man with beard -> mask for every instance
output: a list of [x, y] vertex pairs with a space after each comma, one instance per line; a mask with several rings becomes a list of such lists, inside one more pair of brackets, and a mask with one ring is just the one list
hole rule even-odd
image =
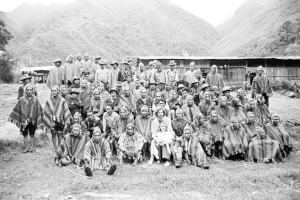
[[61, 65], [62, 63], [60, 59], [57, 59], [54, 61], [55, 67], [51, 69], [48, 75], [47, 82], [47, 86], [50, 90], [51, 89], [56, 85], [60, 86], [65, 84], [64, 80], [65, 78], [64, 69]]
[[219, 119], [218, 113], [216, 111], [212, 111], [210, 114], [210, 118], [208, 122], [209, 130], [210, 128], [212, 135], [213, 133], [214, 140], [212, 156], [213, 158], [215, 157], [219, 159], [222, 159], [222, 153], [223, 139], [223, 135], [225, 127]]
[[136, 101], [128, 86], [127, 86], [125, 87], [124, 88], [124, 94], [121, 95], [120, 98], [119, 106], [121, 107], [126, 106], [128, 109], [130, 113], [136, 113]]
[[134, 118], [133, 116], [129, 111], [128, 107], [124, 106], [122, 108], [121, 106], [120, 113], [120, 118], [119, 118], [117, 131], [118, 135], [119, 136], [126, 131], [126, 128], [127, 124], [132, 123], [134, 123]]
[[211, 70], [209, 74], [208, 74], [206, 78], [206, 82], [210, 87], [217, 86], [219, 89], [220, 87], [221, 93], [222, 91], [222, 90], [225, 85], [222, 77], [221, 74], [217, 73], [217, 67], [216, 65], [212, 65], [211, 68]]
[[93, 135], [91, 139], [86, 144], [84, 150], [84, 157], [83, 159], [86, 167], [85, 168], [85, 172], [87, 176], [91, 177], [93, 176], [92, 171], [101, 169], [107, 171], [107, 175], [113, 175], [116, 169], [116, 165], [113, 164], [111, 158], [112, 154], [110, 148], [109, 142], [103, 137], [102, 137], [100, 129], [96, 127], [93, 132]]
[[123, 161], [124, 159], [133, 160], [133, 166], [136, 166], [140, 157], [142, 148], [143, 148], [144, 143], [145, 139], [141, 134], [136, 131], [135, 132], [134, 125], [131, 123], [129, 123], [126, 127], [126, 132], [125, 132], [120, 136], [119, 141], [118, 143], [120, 152], [119, 153], [120, 164], [123, 164]]
[[178, 77], [179, 74], [177, 70], [175, 69], [176, 67], [176, 62], [173, 60], [171, 60], [169, 65], [170, 67], [171, 68], [166, 71], [167, 81], [168, 82], [170, 82], [172, 88], [174, 88], [176, 83], [179, 79], [179, 75]]
[[[35, 150], [35, 142], [34, 135], [37, 128], [42, 126], [43, 118], [43, 111], [40, 103], [38, 99], [33, 94], [34, 89], [32, 85], [26, 85], [24, 89], [25, 93], [25, 95], [21, 97], [18, 101], [9, 117], [9, 121], [15, 124], [20, 130], [24, 138], [25, 148], [26, 149], [22, 152], [25, 153], [30, 152], [34, 152]], [[30, 135], [30, 146], [29, 148], [28, 141], [28, 135]]]
[[[101, 129], [103, 128], [102, 122], [101, 122], [100, 118], [96, 117], [93, 113], [92, 111], [88, 111], [87, 113], [87, 117], [84, 122], [85, 122], [87, 129], [87, 130], [89, 133], [87, 140], [89, 140], [92, 136], [93, 132], [95, 129], [97, 127]], [[103, 130], [100, 131], [103, 132]]]
[[194, 117], [197, 115], [201, 115], [200, 114], [199, 108], [195, 105], [193, 100], [193, 96], [189, 95], [187, 97], [187, 104], [183, 105], [182, 108], [183, 111], [187, 119], [192, 122], [194, 121]]
[[267, 123], [265, 129], [266, 127], [266, 134], [272, 139], [278, 142], [279, 142], [280, 149], [283, 155], [283, 157], [287, 157], [292, 150], [292, 145], [290, 141], [290, 137], [288, 132], [284, 126], [280, 121], [280, 118], [278, 114], [273, 114], [271, 117], [271, 122]]
[[151, 132], [151, 123], [153, 119], [150, 115], [150, 110], [148, 106], [146, 105], [142, 105], [140, 111], [141, 109], [141, 113], [140, 115], [136, 117], [134, 125], [135, 125], [136, 129], [136, 131], [142, 135], [145, 139], [143, 149], [142, 148], [143, 157], [145, 160], [146, 156], [150, 155], [150, 145], [152, 137]]
[[[61, 142], [61, 140], [63, 136], [63, 132], [70, 123], [71, 118], [72, 116], [68, 108], [68, 105], [64, 98], [63, 98], [59, 95], [59, 88], [58, 86], [54, 86], [51, 91], [51, 98], [46, 101], [44, 111], [43, 120], [45, 128], [51, 131], [54, 150], [56, 151], [58, 146]], [[58, 143], [57, 141], [58, 138]]]
[[233, 108], [228, 105], [228, 102], [226, 97], [225, 96], [221, 96], [220, 99], [220, 105], [216, 106], [215, 109], [219, 116], [219, 120], [225, 125], [228, 126], [230, 123], [230, 121], [234, 114], [234, 112]]
[[[149, 109], [152, 107], [153, 102], [151, 97], [147, 96], [147, 90], [144, 88], [142, 88], [141, 91], [140, 96], [137, 100], [136, 105], [136, 107], [138, 114], [141, 114], [141, 106], [143, 105], [147, 105]], [[152, 112], [151, 111], [150, 109], [149, 112], [150, 116]]]
[[204, 100], [200, 102], [199, 107], [200, 112], [206, 117], [210, 115], [211, 111], [215, 109], [216, 106], [215, 101], [214, 103], [211, 99], [211, 96], [209, 92], [205, 92], [203, 96], [204, 96]]
[[232, 125], [227, 126], [224, 133], [224, 141], [222, 153], [223, 153], [224, 158], [230, 158], [244, 159], [246, 156], [246, 154], [248, 146], [247, 136], [245, 130], [241, 127], [239, 122], [237, 118], [233, 117], [231, 120]]
[[270, 81], [267, 77], [263, 75], [264, 71], [263, 67], [261, 66], [260, 65], [257, 69], [257, 73], [256, 77], [254, 77], [252, 85], [252, 89], [253, 93], [255, 99], [257, 94], [258, 94], [262, 95], [264, 99], [264, 102], [268, 108], [269, 104], [269, 96], [270, 98], [273, 94], [273, 91], [272, 86]]
[[111, 64], [112, 68], [109, 73], [108, 83], [108, 87], [111, 89], [112, 88], [116, 88], [117, 86], [118, 78], [118, 74], [119, 76], [120, 70], [118, 68], [118, 62], [116, 61], [112, 61]]

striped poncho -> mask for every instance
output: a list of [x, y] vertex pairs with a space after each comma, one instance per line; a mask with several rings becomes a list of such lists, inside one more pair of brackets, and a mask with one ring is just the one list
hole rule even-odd
[[149, 116], [145, 117], [141, 116], [137, 116], [135, 120], [135, 124], [134, 122], [136, 129], [136, 131], [140, 133], [147, 141], [151, 141], [152, 136], [151, 131], [151, 123], [153, 119], [153, 118]]
[[136, 100], [132, 94], [130, 92], [130, 95], [128, 96], [123, 95], [123, 93], [120, 97], [119, 106], [121, 109], [123, 106], [127, 106], [129, 108], [130, 112], [134, 111], [136, 108]]
[[233, 155], [240, 154], [240, 153], [244, 155], [245, 155], [248, 145], [248, 143], [246, 135], [244, 128], [240, 127], [236, 129], [235, 130], [232, 126], [228, 126], [225, 130], [224, 135], [224, 142], [222, 151], [225, 158], [227, 158]]
[[[67, 125], [70, 123], [71, 115], [70, 111], [69, 111], [67, 103], [64, 98], [60, 97], [62, 96], [58, 96], [56, 97], [50, 97], [46, 102], [44, 110], [44, 114], [43, 118], [44, 126], [48, 129], [50, 129], [55, 126], [55, 124], [55, 122], [59, 123], [66, 125]], [[54, 116], [56, 119], [56, 120], [54, 123], [53, 119]]]
[[252, 87], [253, 91], [254, 91], [258, 94], [267, 94], [272, 95], [273, 91], [271, 84], [269, 80], [266, 76], [257, 76], [255, 77], [254, 78], [252, 83]]
[[85, 113], [86, 114], [90, 107], [90, 103], [92, 94], [88, 88], [81, 88], [81, 90], [79, 96], [80, 101], [83, 103], [83, 113]]
[[218, 113], [220, 121], [221, 121], [221, 123], [227, 126], [230, 124], [230, 121], [234, 114], [234, 111], [232, 107], [227, 105], [227, 106], [224, 107], [224, 106], [219, 105], [215, 107], [215, 111]]
[[278, 162], [282, 162], [282, 156], [280, 150], [279, 144], [278, 142], [267, 137], [264, 139], [257, 139], [257, 137], [253, 138], [255, 139], [252, 139], [249, 145], [248, 156], [248, 160], [251, 161], [257, 160], [257, 162], [263, 162], [263, 161], [265, 158], [269, 160], [270, 159], [274, 160]]
[[38, 99], [34, 96], [30, 98], [26, 96], [22, 96], [18, 101], [16, 105], [11, 113], [9, 117], [9, 121], [13, 123], [20, 129], [22, 124], [26, 125], [31, 122], [34, 125], [41, 126], [43, 122], [43, 112], [42, 107]]
[[187, 155], [188, 155], [191, 160], [191, 163], [194, 164], [198, 164], [205, 163], [207, 162], [206, 157], [206, 155], [197, 137], [193, 136], [189, 139], [190, 140], [184, 139], [184, 147], [183, 149]]
[[[287, 154], [286, 150], [292, 148], [292, 146], [290, 142], [290, 138], [288, 133], [284, 126], [280, 123], [276, 126], [274, 126], [271, 122], [267, 124], [266, 123], [265, 129], [266, 127], [266, 134], [272, 139], [278, 142], [279, 142], [279, 144], [281, 151], [285, 154]], [[287, 155], [283, 155], [285, 156]]]
[[84, 149], [84, 160], [87, 161], [88, 161], [89, 165], [95, 169], [99, 169], [107, 167], [102, 165], [102, 164], [105, 159], [110, 159], [111, 157], [111, 153], [110, 146], [109, 142], [105, 139], [103, 138], [102, 140], [97, 143], [92, 139], [87, 142]]
[[222, 89], [225, 85], [223, 81], [223, 79], [221, 75], [222, 74], [217, 73], [217, 72], [213, 74], [213, 73], [210, 72], [207, 76], [206, 79], [206, 83], [211, 87], [216, 86], [221, 89], [220, 90], [222, 93]]
[[85, 136], [81, 134], [77, 136], [76, 136], [71, 133], [72, 134], [69, 134], [65, 135], [60, 144], [57, 150], [56, 155], [57, 153], [56, 157], [60, 159], [68, 157], [72, 160], [75, 158], [78, 164], [83, 160], [84, 150], [84, 146], [86, 141], [86, 137]]

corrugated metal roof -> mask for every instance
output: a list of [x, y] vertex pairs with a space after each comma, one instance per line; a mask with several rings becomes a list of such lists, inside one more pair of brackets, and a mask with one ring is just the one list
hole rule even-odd
[[138, 59], [146, 60], [144, 59], [151, 60], [191, 60], [241, 60], [260, 59], [270, 59], [289, 60], [300, 60], [300, 56], [289, 56], [283, 57], [285, 56], [279, 57], [218, 57], [208, 56], [204, 57], [192, 56], [185, 57], [187, 56], [137, 56]]
[[40, 67], [30, 67], [20, 70], [23, 71], [49, 71], [54, 67], [56, 66], [42, 66]]

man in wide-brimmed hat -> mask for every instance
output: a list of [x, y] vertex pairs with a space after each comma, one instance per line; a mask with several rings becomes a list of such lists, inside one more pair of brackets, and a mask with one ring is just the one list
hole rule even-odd
[[99, 65], [100, 63], [100, 67], [96, 72], [95, 78], [96, 82], [102, 82], [104, 85], [105, 89], [107, 89], [107, 86], [109, 78], [109, 71], [106, 67], [106, 63], [107, 64], [103, 59], [101, 59]]
[[125, 82], [127, 79], [127, 75], [129, 75], [130, 74], [132, 78], [133, 73], [132, 72], [129, 68], [129, 64], [127, 60], [123, 60], [121, 64], [122, 66], [121, 70], [119, 74], [118, 81], [120, 81]]
[[154, 79], [156, 83], [166, 83], [167, 79], [166, 73], [165, 72], [162, 67], [162, 63], [158, 61], [157, 60], [156, 65], [157, 70], [156, 73], [154, 75]]
[[200, 93], [201, 89], [199, 86], [199, 81], [195, 78], [194, 78], [191, 83], [191, 87], [190, 92], [192, 95], [195, 95]]
[[70, 87], [70, 89], [75, 88], [80, 88], [80, 78], [78, 77], [73, 77], [72, 84]]
[[232, 91], [231, 87], [227, 86], [225, 86], [224, 88], [223, 86], [222, 94], [224, 97], [225, 95], [228, 101], [228, 105], [232, 106], [230, 105], [232, 105], [233, 96], [229, 93]]
[[94, 63], [91, 65], [93, 65], [93, 69], [95, 73], [96, 73], [96, 72], [100, 67], [99, 63], [101, 58], [99, 55], [96, 55], [94, 58]]
[[70, 87], [72, 84], [72, 79], [75, 77], [80, 77], [81, 73], [81, 71], [78, 64], [77, 66], [73, 61], [73, 56], [71, 55], [69, 56], [68, 57], [68, 61], [64, 66], [64, 71], [65, 75], [64, 80], [68, 87]]
[[[24, 90], [25, 86], [31, 82], [32, 78], [32, 77], [27, 74], [24, 74], [22, 78], [20, 80], [22, 83], [23, 84], [19, 87], [18, 92], [18, 98], [16, 99], [19, 99], [24, 96]], [[35, 89], [33, 89], [33, 95], [37, 96], [37, 93]]]
[[120, 71], [118, 68], [118, 64], [119, 65], [117, 61], [114, 60], [112, 61], [111, 62], [112, 69], [110, 70], [108, 82], [108, 87], [111, 88], [116, 88], [117, 86], [118, 78]]
[[47, 87], [51, 89], [52, 89], [53, 86], [56, 85], [60, 86], [65, 84], [65, 80], [64, 82], [65, 76], [65, 71], [63, 67], [61, 65], [62, 63], [60, 59], [59, 58], [55, 60], [54, 63], [56, 67], [52, 68], [49, 73], [48, 75], [47, 82]]
[[179, 74], [177, 70], [175, 69], [176, 65], [176, 62], [173, 60], [171, 60], [169, 64], [170, 67], [171, 68], [166, 71], [167, 76], [167, 80], [169, 83], [170, 81], [173, 89], [175, 87], [175, 83], [179, 80], [179, 75], [177, 74]]

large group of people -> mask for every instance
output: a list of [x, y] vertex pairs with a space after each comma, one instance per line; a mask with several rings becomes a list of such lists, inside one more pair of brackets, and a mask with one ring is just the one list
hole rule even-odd
[[108, 174], [113, 174], [116, 169], [113, 157], [118, 158], [120, 163], [129, 162], [134, 166], [143, 161], [149, 164], [160, 163], [167, 167], [173, 163], [176, 168], [182, 167], [183, 162], [208, 170], [210, 160], [220, 161], [228, 159], [270, 163], [277, 162], [282, 162], [283, 158], [287, 157], [292, 148], [287, 131], [281, 122], [278, 114], [269, 114], [269, 98], [273, 94], [272, 87], [261, 65], [257, 69], [257, 76], [253, 79], [251, 99], [246, 97], [247, 91], [239, 86], [235, 94], [229, 86], [226, 86], [221, 75], [217, 71], [217, 65], [212, 65], [209, 74], [204, 78], [200, 69], [196, 69], [195, 62], [191, 62], [187, 73], [181, 74], [176, 70], [176, 62], [172, 59], [167, 70], [159, 60], [150, 61], [148, 67], [141, 63], [134, 65], [133, 59], [129, 58], [120, 63], [116, 61], [106, 62], [97, 55], [92, 62], [87, 52], [82, 60], [80, 53], [76, 55], [76, 60], [71, 56], [67, 57], [67, 62], [63, 65], [60, 59], [54, 61], [55, 67], [50, 71], [46, 85], [51, 89], [51, 95], [42, 108], [33, 85], [30, 84], [30, 76], [24, 76], [18, 94], [18, 102], [10, 115], [9, 120], [17, 125], [24, 137], [25, 147], [24, 153], [35, 151], [34, 135], [37, 128], [42, 128], [51, 132], [55, 156], [54, 160], [57, 165], [65, 166], [73, 163], [84, 169], [87, 176], [92, 176], [94, 170], [106, 170]]

